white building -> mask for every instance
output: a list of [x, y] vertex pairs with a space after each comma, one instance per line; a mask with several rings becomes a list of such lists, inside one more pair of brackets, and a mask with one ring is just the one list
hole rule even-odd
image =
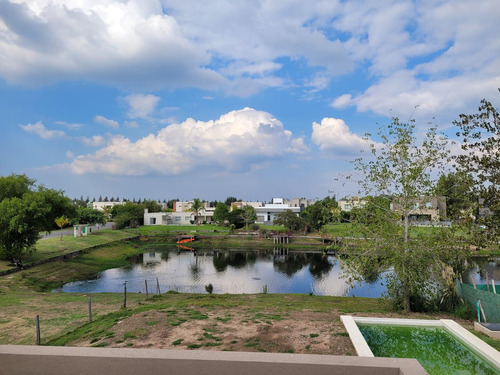
[[256, 213], [257, 217], [256, 223], [263, 224], [272, 225], [277, 215], [286, 211], [286, 210], [290, 210], [298, 216], [301, 211], [301, 207], [293, 207], [289, 204], [284, 202], [284, 198], [274, 198], [270, 204], [263, 204], [263, 206], [255, 208]]
[[354, 196], [349, 199], [345, 199], [338, 201], [338, 205], [341, 209], [342, 211], [349, 212], [354, 208], [364, 208], [367, 202], [365, 199]]
[[113, 202], [102, 202], [94, 201], [96, 202], [92, 202], [92, 208], [100, 211], [104, 211], [105, 208], [108, 207], [112, 208], [113, 207], [116, 205], [122, 205], [126, 202], [121, 202], [117, 201]]

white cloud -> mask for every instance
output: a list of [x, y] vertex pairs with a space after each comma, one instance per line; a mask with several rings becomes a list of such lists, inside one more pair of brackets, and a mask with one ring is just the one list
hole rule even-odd
[[362, 136], [352, 133], [348, 126], [342, 119], [330, 118], [323, 118], [320, 124], [313, 122], [312, 127], [312, 134], [311, 138], [312, 142], [318, 145], [321, 150], [327, 151], [330, 153], [339, 155], [352, 154], [356, 154], [363, 149], [367, 149], [368, 143]]
[[153, 113], [161, 98], [153, 95], [136, 94], [134, 95], [128, 95], [125, 99], [130, 108], [127, 114], [130, 118], [142, 118], [144, 119], [149, 117]]
[[393, 109], [401, 116], [409, 116], [415, 106], [419, 106], [417, 115], [429, 117], [436, 116], [449, 120], [476, 107], [480, 98], [491, 97], [500, 83], [498, 68], [500, 64], [500, 36], [495, 32], [500, 14], [497, 0], [486, 0], [479, 2], [473, 0], [432, 2], [394, 1], [389, 0], [376, 2], [363, 0], [344, 3], [341, 13], [335, 22], [335, 27], [349, 35], [345, 45], [352, 57], [367, 68], [373, 77], [374, 83], [362, 92], [342, 94], [331, 103], [334, 108], [341, 109], [355, 105], [359, 111], [371, 111], [388, 117]]
[[66, 150], [66, 157], [70, 159], [73, 159], [75, 155], [74, 154], [73, 152], [68, 150], [67, 152]]
[[40, 121], [34, 124], [22, 125], [19, 126], [23, 129], [23, 130], [29, 133], [32, 133], [37, 135], [43, 139], [50, 140], [56, 138], [60, 138], [65, 136], [66, 135], [63, 131], [55, 130], [50, 130], [46, 129], [42, 122]]
[[98, 115], [94, 117], [94, 121], [101, 124], [105, 125], [109, 127], [115, 128], [119, 128], [119, 126], [118, 122], [114, 120], [108, 119], [106, 117], [99, 115]]
[[101, 173], [121, 175], [170, 174], [188, 173], [197, 168], [205, 167], [234, 172], [244, 172], [258, 165], [277, 158], [281, 158], [290, 153], [302, 153], [307, 150], [302, 138], [294, 138], [291, 132], [283, 128], [283, 124], [269, 113], [248, 108], [230, 112], [217, 119], [205, 122], [195, 120], [190, 118], [181, 123], [170, 125], [159, 131], [157, 135], [151, 134], [134, 142], [122, 136], [116, 136], [110, 139], [107, 146], [92, 154], [78, 156], [72, 163], [72, 171], [77, 174], [94, 173]]
[[96, 147], [102, 146], [106, 143], [104, 137], [99, 135], [94, 135], [96, 136], [88, 137], [79, 137], [78, 139], [83, 143], [86, 145]]

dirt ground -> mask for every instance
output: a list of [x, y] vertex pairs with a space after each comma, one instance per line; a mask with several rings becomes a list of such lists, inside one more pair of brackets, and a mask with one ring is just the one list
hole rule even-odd
[[181, 310], [169, 309], [140, 313], [118, 322], [110, 330], [103, 332], [99, 337], [70, 343], [76, 346], [117, 347], [214, 350], [221, 351], [247, 351], [289, 353], [345, 355], [357, 355], [340, 319], [340, 315], [336, 310], [326, 313], [306, 310], [289, 312], [283, 315], [274, 315], [263, 313], [252, 313], [242, 308], [233, 308], [224, 311], [224, 315], [193, 308]]

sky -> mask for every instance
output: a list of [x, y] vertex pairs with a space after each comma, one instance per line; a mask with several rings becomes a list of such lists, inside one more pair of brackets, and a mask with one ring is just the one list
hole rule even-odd
[[243, 0], [0, 0], [0, 175], [25, 174], [48, 187], [64, 190], [69, 198], [106, 196], [133, 199], [189, 199], [223, 200], [230, 195], [249, 201], [269, 201], [274, 197], [320, 199], [330, 194], [339, 198], [356, 193], [356, 187], [341, 181], [353, 170], [352, 162], [366, 146], [363, 135], [374, 134], [394, 117], [416, 120], [417, 132], [423, 132], [431, 121], [452, 139], [457, 130], [451, 123], [462, 113], [476, 113], [481, 99], [486, 98], [498, 108], [500, 80], [500, 4], [498, 0], [347, 1]]

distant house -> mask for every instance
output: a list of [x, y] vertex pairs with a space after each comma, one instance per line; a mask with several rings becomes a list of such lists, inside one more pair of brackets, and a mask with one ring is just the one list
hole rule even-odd
[[340, 200], [338, 201], [338, 205], [342, 211], [349, 212], [354, 208], [364, 208], [368, 201], [363, 198], [360, 198], [356, 196], [353, 196], [352, 198]]
[[285, 204], [287, 204], [291, 207], [299, 207], [301, 212], [305, 210], [307, 207], [312, 205], [316, 203], [318, 201], [314, 200], [310, 200], [305, 198], [294, 198], [290, 200], [286, 199], [284, 201]]
[[273, 198], [271, 204], [263, 204], [262, 207], [256, 207], [255, 209], [257, 216], [256, 224], [263, 224], [272, 225], [277, 215], [286, 211], [290, 210], [298, 216], [301, 211], [300, 207], [293, 207], [289, 204], [284, 202], [284, 198]]
[[113, 207], [117, 205], [122, 205], [126, 202], [121, 202], [117, 201], [113, 202], [100, 202], [96, 201], [91, 203], [92, 207], [91, 205], [92, 208], [100, 211], [104, 211], [105, 208], [108, 207], [112, 208]]
[[[414, 199], [411, 205], [409, 213], [409, 219], [413, 221], [439, 221], [446, 218], [446, 197], [442, 196], [429, 197], [424, 196]], [[390, 207], [393, 212], [399, 213], [403, 213], [403, 199], [397, 197], [391, 203]]]

